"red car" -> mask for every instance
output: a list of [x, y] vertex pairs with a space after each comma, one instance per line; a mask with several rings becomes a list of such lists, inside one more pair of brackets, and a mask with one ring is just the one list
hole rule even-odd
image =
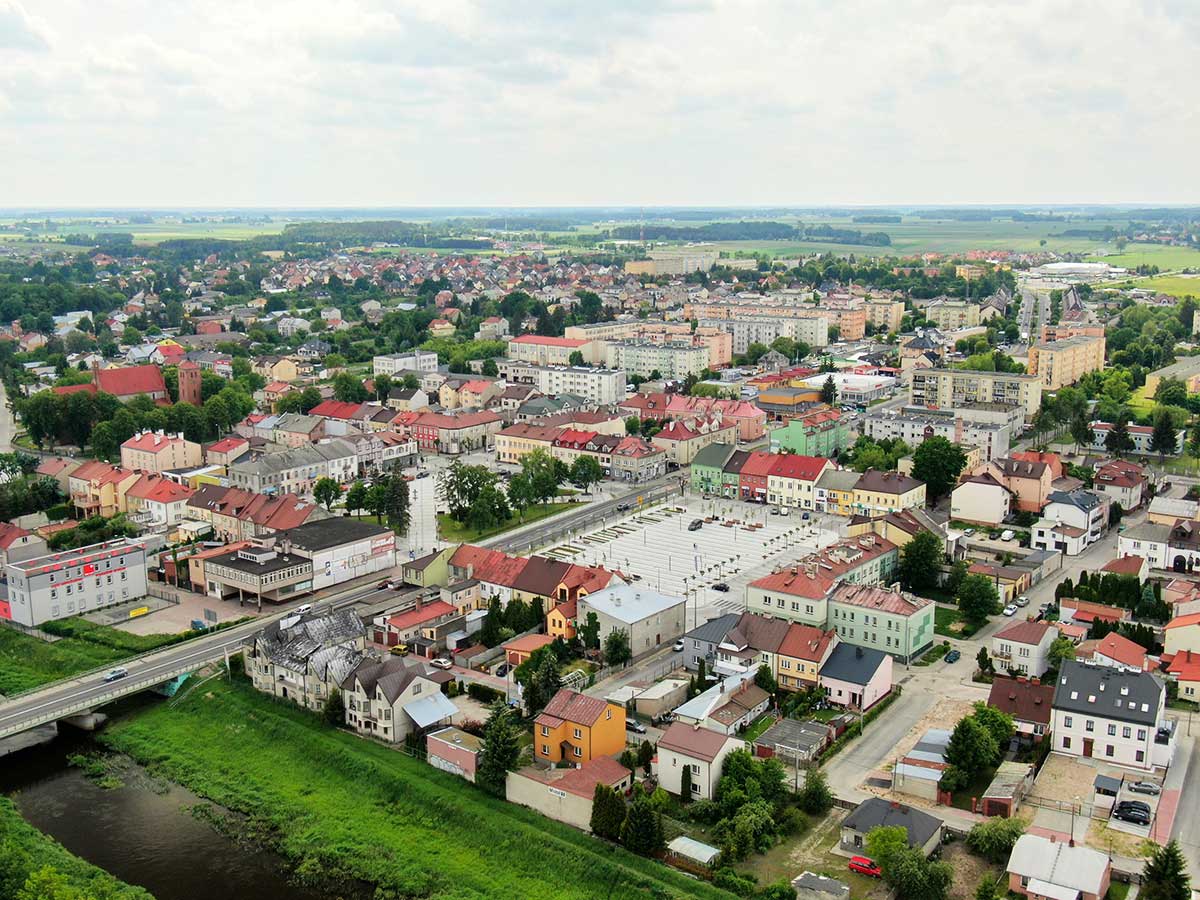
[[848, 870], [877, 878], [882, 878], [882, 873], [879, 867], [874, 861], [867, 857], [861, 856], [856, 856], [851, 858], [848, 864]]

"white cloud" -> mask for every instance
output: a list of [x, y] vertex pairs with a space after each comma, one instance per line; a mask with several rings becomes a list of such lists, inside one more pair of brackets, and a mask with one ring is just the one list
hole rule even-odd
[[87, 0], [38, 1], [0, 0], [0, 50], [0, 88], [0, 202], [5, 205], [364, 204], [830, 204], [908, 202], [1197, 202], [1193, 163], [1200, 127], [1191, 86], [1200, 82], [1200, 6], [1188, 0], [1020, 0], [999, 4], [985, 0], [845, 0], [579, 3], [496, 0], [263, 0], [257, 3], [127, 0], [95, 16]]

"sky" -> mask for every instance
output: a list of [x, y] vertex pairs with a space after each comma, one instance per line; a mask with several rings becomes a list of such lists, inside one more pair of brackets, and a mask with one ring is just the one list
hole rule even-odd
[[1009, 203], [1194, 203], [1200, 200], [1200, 3], [1195, 0], [744, 0], [604, 0], [598, 3], [528, 0], [0, 0], [0, 207], [100, 206], [723, 205], [843, 205]]

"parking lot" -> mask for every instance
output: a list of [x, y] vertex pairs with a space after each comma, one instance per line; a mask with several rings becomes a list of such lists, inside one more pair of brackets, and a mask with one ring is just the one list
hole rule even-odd
[[[790, 562], [839, 539], [844, 520], [813, 513], [807, 521], [794, 509], [788, 516], [772, 515], [768, 507], [729, 500], [707, 500], [688, 496], [682, 503], [674, 502], [629, 515], [540, 552], [549, 557], [620, 570], [659, 592], [688, 597], [688, 627], [727, 612], [745, 609], [745, 584], [769, 572], [777, 563]], [[687, 526], [697, 519], [706, 520], [698, 530], [690, 531]], [[728, 591], [716, 590], [715, 585], [727, 585]]]

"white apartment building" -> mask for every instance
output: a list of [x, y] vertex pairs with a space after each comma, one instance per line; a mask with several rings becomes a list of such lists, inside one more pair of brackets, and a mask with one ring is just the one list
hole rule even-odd
[[691, 374], [698, 375], [708, 367], [710, 351], [708, 347], [679, 344], [659, 344], [636, 341], [619, 341], [608, 343], [605, 348], [605, 365], [610, 369], [621, 369], [628, 373], [648, 377], [657, 371], [662, 378], [680, 380]]
[[912, 371], [911, 400], [912, 405], [950, 409], [966, 404], [983, 403], [998, 403], [1022, 407], [1026, 419], [1031, 419], [1041, 406], [1041, 381], [1038, 376], [973, 370], [929, 368]]
[[438, 369], [438, 357], [435, 352], [415, 350], [410, 353], [400, 354], [381, 355], [373, 357], [373, 375], [392, 375], [409, 371], [423, 374], [436, 373]]
[[1156, 677], [1150, 673], [1080, 661], [1063, 661], [1052, 704], [1053, 751], [1073, 756], [1096, 758], [1110, 763], [1147, 770], [1170, 761], [1171, 744], [1168, 739], [1161, 745], [1157, 743], [1158, 730], [1164, 723], [1165, 690]]
[[263, 493], [285, 493], [304, 494], [310, 492], [318, 479], [329, 476], [340, 483], [351, 482], [358, 475], [359, 461], [354, 447], [345, 440], [335, 439], [327, 442], [300, 447], [291, 450], [270, 454], [251, 462], [237, 462], [229, 467], [229, 481], [231, 486]]
[[699, 320], [699, 326], [721, 329], [732, 335], [732, 349], [734, 353], [743, 354], [753, 342], [769, 346], [781, 336], [806, 343], [813, 347], [823, 347], [829, 344], [829, 327], [835, 321], [832, 316], [817, 316], [808, 317], [760, 317], [750, 316], [727, 319], [706, 318]]
[[1040, 678], [1049, 666], [1049, 648], [1058, 635], [1057, 629], [1049, 623], [1041, 621], [1019, 621], [1011, 624], [993, 635], [989, 654], [997, 672], [1004, 672]]
[[1042, 511], [1042, 517], [1035, 523], [1032, 533], [1032, 545], [1035, 549], [1048, 550], [1058, 550], [1069, 556], [1077, 555], [1085, 549], [1100, 540], [1108, 526], [1111, 498], [1104, 494], [1085, 490], [1053, 491], [1048, 495], [1048, 502]]
[[980, 447], [984, 461], [1007, 456], [1011, 440], [1011, 432], [1007, 423], [997, 423], [970, 421], [961, 417], [952, 409], [896, 412], [886, 411], [869, 412], [863, 420], [863, 433], [876, 440], [899, 438], [914, 449], [930, 437], [939, 436], [959, 445]]
[[8, 595], [0, 601], [0, 617], [27, 627], [36, 627], [45, 622], [82, 614], [143, 597], [147, 592], [147, 570], [145, 545], [124, 540], [116, 540], [10, 563], [5, 567]]
[[540, 393], [550, 396], [569, 394], [581, 397], [590, 402], [599, 405], [610, 405], [626, 400], [626, 379], [624, 370], [573, 366], [544, 366], [518, 361], [507, 361], [499, 365], [500, 375], [511, 384], [527, 384], [536, 388]]

